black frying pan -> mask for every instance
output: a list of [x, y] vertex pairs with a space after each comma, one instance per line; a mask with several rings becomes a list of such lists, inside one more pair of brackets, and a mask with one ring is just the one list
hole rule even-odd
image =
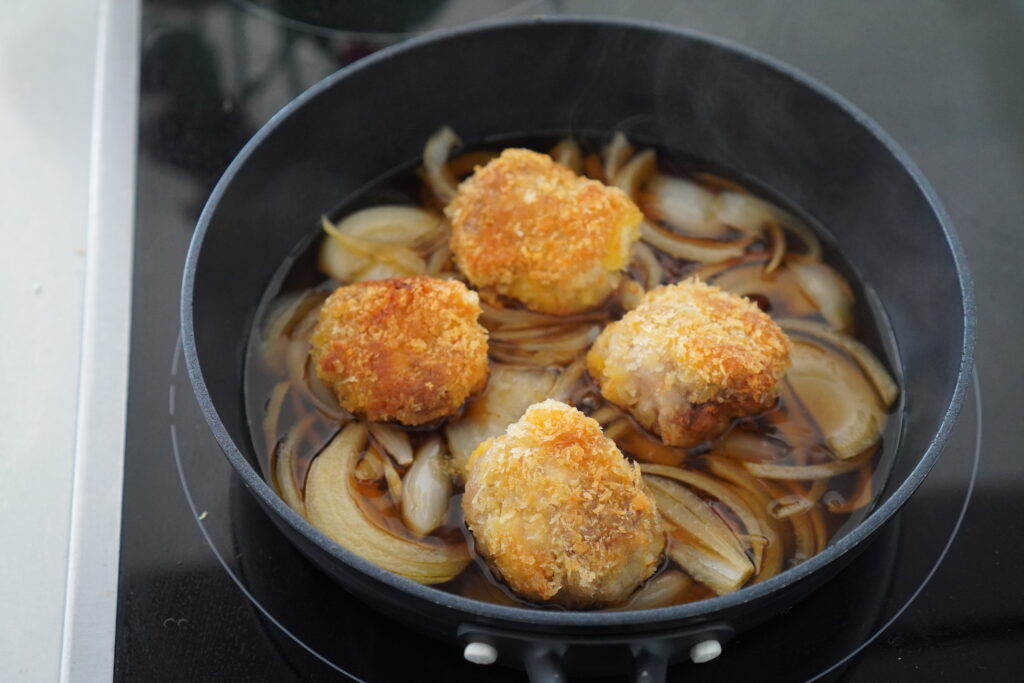
[[[535, 19], [493, 24], [417, 39], [374, 55], [322, 81], [287, 106], [254, 136], [220, 180], [201, 216], [187, 261], [181, 298], [185, 359], [199, 403], [225, 454], [270, 517], [309, 558], [340, 583], [383, 612], [463, 647], [473, 642], [491, 646], [501, 662], [525, 667], [532, 677], [556, 679], [566, 670], [582, 673], [631, 669], [640, 680], [662, 677], [668, 661], [686, 656], [696, 644], [713, 640], [724, 644], [730, 636], [783, 610], [837, 572], [913, 493], [938, 457], [961, 404], [973, 355], [974, 303], [964, 257], [950, 223], [918, 170], [884, 132], [839, 96], [789, 68], [746, 49], [682, 31], [633, 22], [569, 19]], [[256, 308], [270, 279], [295, 247], [317, 229], [318, 217], [376, 177], [418, 156], [427, 137], [441, 124], [451, 125], [468, 144], [513, 134], [624, 130], [634, 140], [650, 142], [757, 178], [821, 221], [854, 268], [876, 291], [891, 322], [901, 367], [905, 415], [896, 463], [873, 513], [861, 524], [817, 556], [759, 585], [696, 603], [639, 612], [601, 613], [535, 610], [477, 602], [411, 582], [372, 565], [335, 544], [291, 510], [261, 477], [247, 430], [242, 397], [243, 355]]]

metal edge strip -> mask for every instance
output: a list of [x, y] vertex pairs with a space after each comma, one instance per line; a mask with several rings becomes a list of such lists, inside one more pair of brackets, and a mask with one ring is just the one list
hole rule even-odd
[[128, 371], [135, 188], [140, 16], [140, 0], [100, 0], [91, 133], [81, 357], [75, 437], [70, 526], [59, 681], [111, 680], [113, 673]]

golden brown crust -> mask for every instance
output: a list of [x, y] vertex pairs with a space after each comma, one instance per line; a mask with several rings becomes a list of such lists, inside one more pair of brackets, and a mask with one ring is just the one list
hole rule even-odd
[[478, 296], [459, 281], [418, 276], [357, 283], [336, 289], [325, 302], [312, 337], [312, 354], [317, 375], [333, 389], [343, 409], [375, 421], [395, 420], [410, 426], [425, 424], [456, 413], [467, 398], [483, 390], [488, 377], [487, 332], [476, 320], [481, 313]]
[[533, 310], [564, 315], [592, 308], [604, 301], [620, 282], [619, 271], [628, 264], [631, 246], [638, 238], [642, 213], [622, 191], [576, 175], [544, 154], [516, 148], [506, 150], [460, 185], [458, 194], [444, 210], [452, 223], [451, 247], [460, 268], [484, 296], [498, 294], [517, 299]]
[[621, 602], [656, 569], [666, 542], [656, 507], [641, 477], [639, 466], [626, 460], [612, 441], [604, 436], [598, 423], [575, 409], [552, 399], [531, 406], [520, 420], [509, 427], [505, 435], [483, 442], [471, 457], [463, 504], [466, 520], [476, 540], [478, 551], [515, 592], [530, 600], [555, 603], [574, 608], [597, 607]]
[[641, 305], [604, 329], [587, 355], [587, 363], [605, 398], [629, 410], [646, 428], [658, 432], [669, 445], [691, 446], [722, 433], [735, 417], [763, 411], [774, 403], [779, 383], [789, 362], [790, 341], [774, 322], [751, 301], [694, 279], [648, 291]]

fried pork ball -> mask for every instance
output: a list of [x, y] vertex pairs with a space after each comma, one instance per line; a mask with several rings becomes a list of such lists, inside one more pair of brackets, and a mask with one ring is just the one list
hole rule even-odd
[[691, 447], [725, 433], [734, 418], [763, 412], [774, 404], [780, 381], [789, 362], [790, 341], [772, 320], [751, 301], [694, 279], [648, 291], [640, 305], [603, 330], [587, 355], [587, 369], [600, 386], [603, 397], [629, 411], [643, 426], [660, 435], [667, 445]]
[[504, 435], [484, 441], [471, 456], [463, 501], [464, 516], [476, 542], [476, 550], [513, 591], [530, 601], [554, 603], [577, 609], [601, 607], [622, 602], [657, 568], [666, 543], [656, 506], [644, 483], [638, 465], [627, 461], [612, 441], [604, 436], [599, 424], [568, 405], [551, 399], [532, 405], [518, 422], [511, 424]]
[[580, 176], [541, 153], [511, 147], [461, 184], [457, 195], [444, 210], [452, 223], [451, 247], [459, 268], [485, 297], [500, 295], [518, 300], [534, 311], [556, 314], [568, 314], [593, 308], [606, 300], [621, 282], [621, 271], [629, 263], [632, 244], [638, 239], [642, 213], [623, 191]]
[[424, 425], [457, 413], [467, 399], [483, 390], [488, 378], [487, 332], [477, 321], [481, 312], [478, 296], [460, 282], [419, 276], [358, 283], [338, 288], [325, 300], [312, 336], [312, 355], [317, 376], [333, 390], [342, 408], [373, 421], [396, 421], [408, 426]]

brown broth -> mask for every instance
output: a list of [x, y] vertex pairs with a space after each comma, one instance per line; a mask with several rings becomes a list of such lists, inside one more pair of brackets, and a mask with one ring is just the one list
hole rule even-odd
[[[292, 462], [292, 475], [303, 491], [310, 464], [339, 430], [339, 423], [319, 411], [306, 393], [291, 388], [283, 401], [277, 430], [269, 442], [264, 436], [264, 417], [273, 387], [289, 376], [267, 356], [262, 330], [275, 299], [286, 293], [308, 290], [332, 291], [339, 283], [320, 274], [316, 267], [316, 252], [322, 238], [318, 231], [295, 250], [273, 281], [259, 309], [249, 341], [244, 376], [245, 406], [254, 448], [266, 478], [280, 491], [282, 486], [275, 474], [277, 454], [289, 430], [304, 419], [309, 424], [302, 434]], [[776, 464], [809, 465], [831, 462], [828, 445], [807, 410], [793, 391], [783, 391], [777, 406], [760, 416], [736, 420], [733, 430], [761, 435], [789, 448], [790, 453]], [[871, 503], [851, 513], [834, 514], [825, 509], [825, 500], [847, 501], [867, 475], [857, 470], [830, 478], [812, 512], [801, 515], [799, 525], [783, 524], [784, 569], [798, 562], [796, 528], [813, 531], [819, 545], [830, 543], [858, 524], [871, 511]], [[464, 523], [457, 489], [444, 526], [424, 539], [406, 529], [383, 480], [364, 482], [352, 477], [353, 489], [360, 494], [360, 506], [369, 519], [396, 536], [435, 545], [465, 541], [472, 550], [473, 540]], [[827, 233], [817, 229], [825, 248], [824, 260], [846, 276], [856, 295], [855, 313], [858, 335], [889, 368], [898, 368], [892, 336], [878, 301], [828, 240]], [[644, 461], [675, 465], [684, 460], [687, 468], [713, 476], [707, 459], [715, 454], [711, 443], [685, 451], [667, 446], [625, 414], [616, 440], [625, 455]], [[418, 204], [428, 195], [410, 165], [405, 165], [332, 213], [340, 218], [361, 208], [387, 203]], [[749, 180], [675, 155], [659, 152], [659, 168], [695, 181], [712, 190], [737, 189], [767, 198], [797, 215], [801, 213]], [[495, 578], [480, 559], [476, 558], [457, 578], [437, 588], [473, 598], [504, 604], [526, 605]], [[768, 257], [766, 244], [756, 242], [751, 252], [737, 260], [738, 266], [727, 272], [675, 259], [662, 252], [656, 252], [664, 272], [663, 283], [675, 282], [699, 272], [712, 284], [738, 270], [762, 267]], [[895, 453], [902, 418], [900, 398], [890, 411], [877, 453], [869, 462], [873, 501], [883, 488]], [[589, 415], [607, 404], [585, 374], [573, 391], [570, 402]], [[750, 297], [770, 314], [781, 317], [805, 313], [805, 303], [770, 294]], [[779, 497], [812, 490], [812, 482], [765, 481], [766, 486]], [[695, 489], [734, 530], [743, 525], [728, 507]], [[695, 581], [678, 602], [698, 600], [714, 595], [707, 587]], [[618, 319], [624, 312], [616, 299], [602, 309], [608, 320]], [[593, 174], [601, 171], [594, 155], [587, 155], [587, 166]], [[425, 438], [425, 432], [410, 432], [414, 447]], [[529, 144], [533, 148], [546, 149], [551, 145]], [[674, 565], [667, 559], [659, 572]]]

